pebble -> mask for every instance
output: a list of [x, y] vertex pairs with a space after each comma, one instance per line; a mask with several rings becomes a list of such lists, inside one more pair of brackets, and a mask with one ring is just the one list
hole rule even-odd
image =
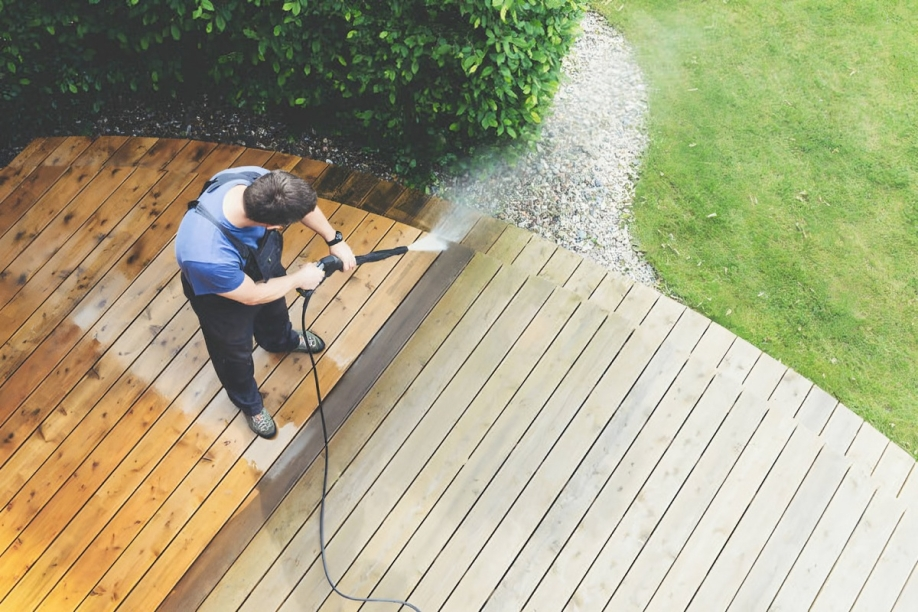
[[541, 137], [535, 149], [513, 164], [494, 165], [456, 177], [443, 177], [440, 198], [474, 208], [540, 235], [557, 244], [648, 286], [657, 286], [657, 277], [630, 234], [631, 208], [642, 155], [647, 146], [646, 119], [648, 110], [647, 89], [632, 50], [622, 35], [596, 14], [588, 11], [581, 23], [582, 33], [563, 62], [561, 84], [555, 96], [552, 112], [544, 119]]

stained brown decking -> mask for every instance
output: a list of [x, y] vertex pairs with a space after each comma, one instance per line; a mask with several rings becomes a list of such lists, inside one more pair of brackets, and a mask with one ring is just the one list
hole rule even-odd
[[[255, 352], [257, 376], [281, 430], [273, 442], [254, 438], [218, 386], [176, 276], [171, 241], [186, 204], [215, 171], [243, 163], [285, 168], [314, 182], [325, 211], [358, 252], [408, 243], [433, 227], [459, 241], [443, 254], [412, 253], [331, 277], [313, 297], [308, 321], [330, 344], [317, 365], [332, 437], [326, 527], [329, 567], [345, 594], [409, 600], [423, 610], [918, 610], [918, 479], [912, 458], [813, 384], [691, 310], [522, 230], [363, 174], [283, 154], [193, 141], [108, 137], [36, 139], [0, 176], [0, 493], [0, 610], [351, 610], [360, 606], [331, 593], [318, 558], [318, 508], [322, 479], [321, 438], [309, 359]], [[314, 261], [326, 250], [303, 229], [292, 227], [286, 233], [285, 261]], [[299, 324], [299, 303], [290, 298], [292, 319]]]

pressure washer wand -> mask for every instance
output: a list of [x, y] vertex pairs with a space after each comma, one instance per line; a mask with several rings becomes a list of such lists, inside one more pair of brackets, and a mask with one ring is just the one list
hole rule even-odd
[[[373, 251], [363, 255], [359, 255], [355, 257], [357, 266], [367, 263], [380, 261], [390, 257], [405, 254], [409, 250], [407, 246], [400, 246], [395, 248]], [[329, 255], [317, 261], [316, 265], [325, 272], [325, 278], [330, 277], [333, 273], [338, 272], [343, 270], [343, 261], [335, 255]], [[300, 295], [307, 299], [311, 296], [313, 291], [309, 291], [298, 288], [297, 291]]]

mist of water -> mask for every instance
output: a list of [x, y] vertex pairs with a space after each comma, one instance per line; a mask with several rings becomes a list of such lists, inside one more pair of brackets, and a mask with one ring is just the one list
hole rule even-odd
[[421, 251], [438, 252], [446, 250], [448, 247], [448, 242], [433, 233], [429, 233], [408, 247], [409, 251]]

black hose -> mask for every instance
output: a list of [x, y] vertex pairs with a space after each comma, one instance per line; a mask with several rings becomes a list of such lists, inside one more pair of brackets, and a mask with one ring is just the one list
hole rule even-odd
[[[329, 457], [329, 443], [327, 426], [323, 406], [323, 402], [314, 354], [309, 352], [317, 399], [317, 410], [319, 414], [323, 437], [324, 464], [323, 469], [323, 480], [320, 507], [319, 525], [320, 553], [325, 578], [333, 591], [340, 596], [351, 601], [365, 603], [386, 603], [398, 605], [400, 610], [405, 606], [416, 612], [422, 612], [416, 607], [407, 601], [379, 598], [364, 598], [352, 596], [341, 592], [329, 572], [326, 555], [325, 536], [324, 524], [328, 481]], [[408, 247], [397, 247], [393, 249], [377, 251], [356, 257], [358, 264], [382, 260], [395, 255], [401, 255], [408, 251]], [[313, 291], [298, 290], [304, 298], [301, 314], [301, 326], [304, 337], [306, 332], [306, 314], [310, 298]]]

